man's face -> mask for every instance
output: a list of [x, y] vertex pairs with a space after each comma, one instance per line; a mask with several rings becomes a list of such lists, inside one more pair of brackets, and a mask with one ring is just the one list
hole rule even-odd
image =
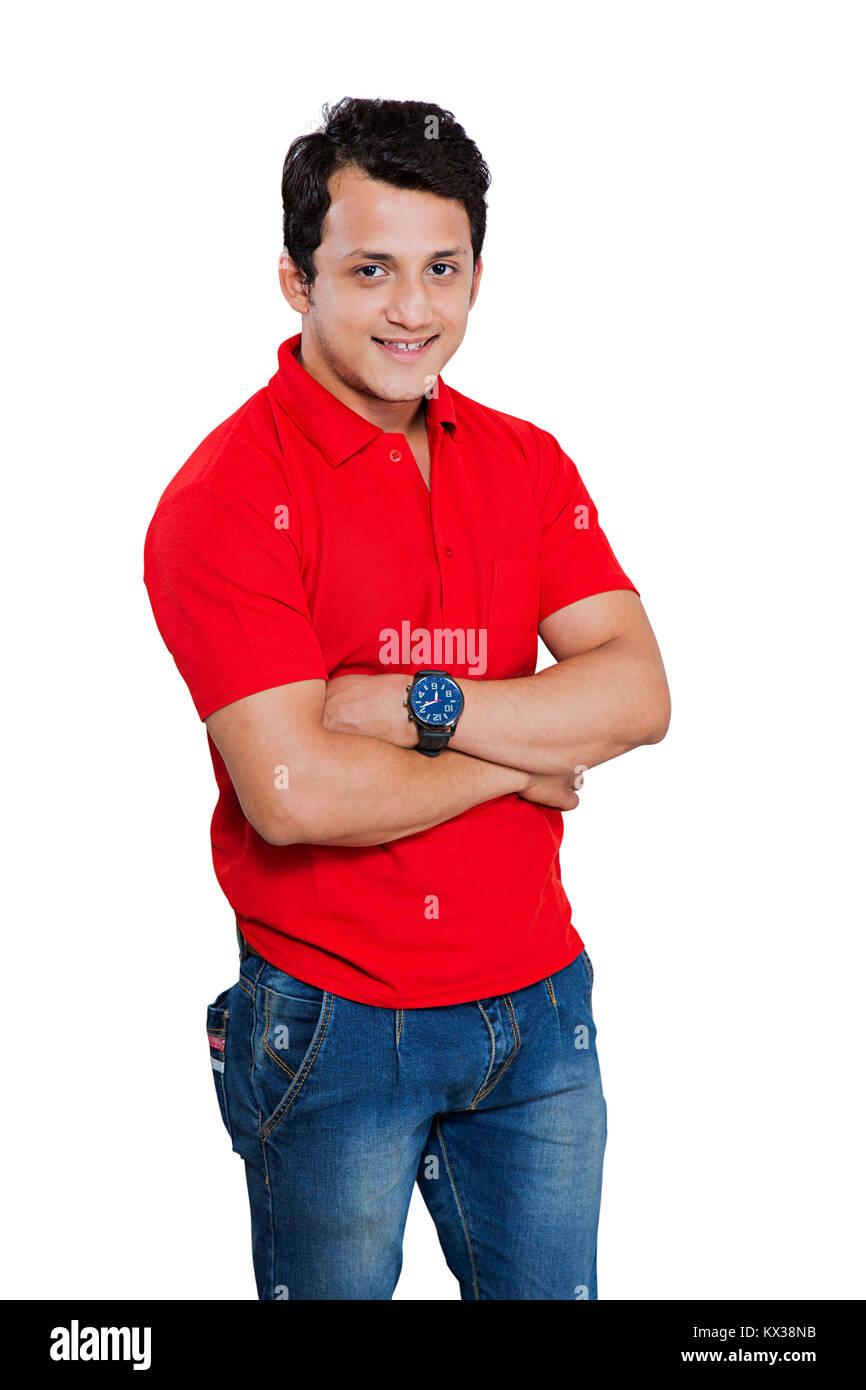
[[[331, 203], [325, 219], [322, 240], [314, 255], [317, 273], [309, 298], [301, 291], [291, 268], [280, 271], [285, 295], [297, 310], [304, 313], [304, 354], [310, 345], [345, 386], [379, 400], [393, 402], [419, 400], [457, 349], [465, 333], [469, 310], [476, 296], [482, 268], [480, 260], [473, 274], [469, 219], [461, 202], [420, 191], [402, 189], [371, 179], [353, 167], [333, 175], [330, 183]], [[397, 342], [408, 344], [408, 350], [390, 345]]]

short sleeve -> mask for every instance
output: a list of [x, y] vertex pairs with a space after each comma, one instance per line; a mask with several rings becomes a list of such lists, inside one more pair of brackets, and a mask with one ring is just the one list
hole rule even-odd
[[252, 500], [199, 481], [162, 498], [147, 530], [144, 548], [144, 580], [158, 629], [190, 691], [199, 719], [247, 695], [294, 681], [327, 677], [325, 661], [314, 629], [300, 570], [300, 557], [287, 529], [281, 529], [277, 516]]
[[620, 565], [599, 523], [597, 510], [574, 464], [551, 434], [544, 430], [534, 429], [537, 451], [536, 495], [541, 525], [541, 569], [539, 623], [551, 614], [573, 602], [606, 591], [627, 589], [640, 593]]

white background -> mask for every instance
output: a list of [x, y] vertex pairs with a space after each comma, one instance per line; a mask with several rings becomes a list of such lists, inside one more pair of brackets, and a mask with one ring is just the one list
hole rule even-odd
[[[350, 95], [432, 100], [456, 112], [493, 170], [483, 284], [463, 346], [442, 374], [457, 390], [549, 429], [578, 464], [620, 561], [638, 586], [666, 659], [674, 707], [668, 739], [591, 771], [566, 829], [563, 878], [596, 971], [594, 1001], [609, 1128], [598, 1252], [601, 1299], [863, 1298], [862, 554], [864, 439], [864, 9], [845, 3], [610, 3], [603, 4], [377, 8], [262, 4], [38, 5], [7, 16], [3, 63], [4, 543], [7, 666], [3, 758], [6, 819], [3, 1099], [4, 1293], [7, 1297], [255, 1298], [244, 1173], [218, 1117], [204, 1033], [204, 1006], [237, 976], [233, 915], [212, 873], [208, 829], [216, 793], [203, 727], [154, 625], [142, 579], [142, 539], [160, 492], [201, 439], [273, 375], [278, 344], [301, 327], [278, 290], [281, 162], [293, 137], [318, 125], [322, 103]], [[419, 1193], [414, 1194], [397, 1299], [458, 1298]]]

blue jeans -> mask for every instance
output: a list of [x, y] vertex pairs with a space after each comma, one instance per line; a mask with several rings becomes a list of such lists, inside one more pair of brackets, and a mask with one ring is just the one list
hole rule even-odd
[[243, 942], [238, 980], [206, 1009], [213, 1074], [221, 1115], [245, 1169], [251, 1212], [253, 1261], [259, 1300], [390, 1300], [401, 1272], [403, 1234], [414, 1182], [418, 1183], [463, 1300], [597, 1299], [596, 1244], [607, 1126], [591, 1006], [593, 970], [584, 950], [567, 968], [511, 994], [448, 1006], [396, 1010], [362, 1004], [307, 984], [267, 963]]

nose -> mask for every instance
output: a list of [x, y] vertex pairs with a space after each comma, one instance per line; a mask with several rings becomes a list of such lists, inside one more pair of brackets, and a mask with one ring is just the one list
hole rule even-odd
[[399, 326], [408, 332], [421, 334], [423, 329], [430, 330], [433, 322], [429, 293], [423, 281], [412, 280], [397, 284], [386, 316], [389, 323], [395, 327]]

